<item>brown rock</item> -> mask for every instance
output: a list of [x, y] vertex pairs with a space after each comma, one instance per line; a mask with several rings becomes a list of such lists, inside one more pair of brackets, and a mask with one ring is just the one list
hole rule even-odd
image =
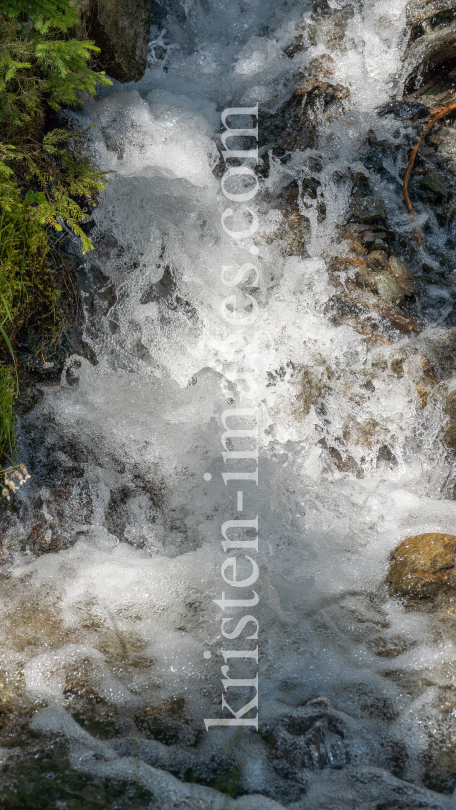
[[283, 250], [286, 255], [307, 255], [306, 246], [310, 232], [308, 219], [303, 217], [296, 206], [286, 205], [283, 210], [283, 218], [275, 232], [266, 236], [266, 243], [272, 243], [277, 240], [279, 241]]
[[365, 260], [358, 257], [338, 257], [334, 261], [332, 265], [331, 269], [337, 272], [342, 271], [347, 271], [354, 267], [362, 268], [368, 270], [368, 266]]
[[375, 292], [376, 288], [376, 277], [374, 273], [366, 266], [359, 266], [355, 273], [354, 279], [357, 286], [363, 289], [369, 289]]
[[425, 598], [433, 597], [443, 590], [456, 587], [456, 570], [455, 561], [456, 539], [455, 535], [437, 533], [426, 533], [408, 538], [401, 543], [392, 554], [392, 560], [387, 578], [390, 594], [394, 595]]
[[421, 401], [422, 407], [426, 406], [430, 391], [428, 387], [420, 383], [420, 384], [417, 385], [417, 392], [419, 397]]
[[405, 357], [396, 357], [391, 360], [390, 367], [392, 372], [398, 377], [402, 377], [404, 373], [403, 365], [405, 361]]
[[369, 253], [366, 260], [372, 268], [374, 270], [386, 269], [388, 266], [388, 257], [386, 253], [382, 250], [376, 250]]
[[366, 254], [367, 250], [359, 239], [353, 239], [350, 243], [349, 248], [351, 252], [359, 254]]
[[296, 400], [294, 412], [297, 419], [304, 419], [306, 415], [310, 412], [311, 407], [322, 394], [322, 388], [321, 381], [313, 371], [307, 367], [303, 367], [301, 371], [299, 383], [299, 391]]
[[400, 288], [404, 295], [409, 296], [413, 294], [415, 290], [415, 285], [413, 277], [411, 273], [403, 262], [398, 258], [394, 256], [391, 256], [388, 263], [388, 270], [394, 278], [399, 288]]
[[360, 304], [371, 310], [376, 310], [389, 322], [392, 327], [405, 334], [412, 333], [418, 333], [422, 330], [420, 324], [412, 318], [406, 315], [398, 308], [385, 303], [376, 296], [366, 290], [357, 290], [355, 293], [355, 287], [351, 293], [351, 298], [354, 303]]
[[350, 95], [349, 89], [340, 84], [332, 84], [326, 81], [322, 81], [317, 79], [310, 79], [298, 86], [294, 92], [295, 96], [307, 96], [311, 100], [321, 97], [324, 97], [325, 104], [331, 101], [344, 99]]

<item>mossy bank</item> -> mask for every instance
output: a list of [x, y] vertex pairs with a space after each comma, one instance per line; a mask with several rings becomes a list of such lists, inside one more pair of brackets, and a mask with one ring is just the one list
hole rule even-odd
[[149, 23], [149, 3], [141, 0], [123, 10], [119, 2], [91, 4], [82, 2], [76, 5], [67, 0], [7, 0], [0, 9], [0, 466], [10, 462], [15, 451], [14, 426], [15, 403], [27, 400], [36, 375], [62, 366], [54, 360], [67, 352], [60, 338], [66, 326], [78, 318], [79, 284], [65, 247], [69, 236], [76, 236], [84, 254], [93, 247], [83, 226], [108, 178], [84, 156], [83, 133], [75, 131], [69, 126], [67, 111], [75, 108], [101, 84], [112, 84], [103, 68], [122, 81], [137, 79], [145, 69]]

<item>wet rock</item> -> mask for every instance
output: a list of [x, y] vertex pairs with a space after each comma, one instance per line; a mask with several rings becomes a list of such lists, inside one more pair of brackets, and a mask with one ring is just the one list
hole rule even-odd
[[192, 746], [196, 744], [201, 734], [198, 724], [189, 717], [184, 697], [172, 698], [170, 702], [159, 707], [148, 707], [138, 710], [134, 717], [137, 728], [149, 739], [155, 739], [169, 746], [179, 742], [183, 744]]
[[314, 123], [308, 120], [307, 108], [302, 106], [302, 97], [294, 96], [283, 105], [278, 114], [271, 114], [260, 110], [259, 127], [259, 145], [265, 150], [272, 149], [279, 158], [285, 159], [288, 152], [297, 149], [303, 151], [307, 148], [313, 148], [315, 144], [316, 129]]
[[[407, 89], [418, 89], [423, 83], [423, 77], [425, 81], [432, 77], [439, 65], [450, 59], [454, 59], [456, 55], [456, 20], [448, 25], [438, 26], [434, 29], [430, 26], [426, 28], [426, 32], [410, 44], [405, 53], [406, 61], [411, 70], [411, 75], [407, 84]], [[422, 79], [417, 79], [419, 73]]]
[[456, 536], [448, 534], [432, 533], [426, 533], [408, 538], [401, 543], [392, 554], [392, 560], [387, 578], [391, 595], [425, 598], [433, 597], [443, 590], [456, 587], [456, 571], [455, 562]]
[[377, 270], [386, 269], [388, 266], [388, 257], [384, 250], [374, 250], [367, 255], [366, 260], [369, 265], [373, 270]]
[[350, 418], [344, 426], [342, 433], [343, 438], [346, 443], [351, 443], [369, 448], [376, 442], [378, 433], [380, 429], [379, 423], [374, 420], [367, 420], [364, 422], [360, 422], [355, 419]]
[[397, 459], [395, 455], [387, 445], [382, 445], [379, 449], [376, 461], [377, 467], [386, 467], [390, 469], [396, 467], [398, 463]]
[[394, 237], [393, 233], [387, 231], [383, 223], [379, 223], [377, 227], [374, 225], [362, 224], [358, 222], [351, 222], [342, 229], [341, 236], [345, 239], [353, 240], [361, 246], [359, 252], [364, 255], [367, 252], [384, 251], [387, 255], [391, 252], [387, 240]]
[[342, 445], [343, 454], [336, 447], [328, 445], [326, 439], [320, 439], [317, 444], [326, 451], [330, 469], [334, 466], [340, 473], [349, 473], [360, 479], [364, 478], [364, 473], [361, 467], [351, 455], [347, 453], [346, 449]]
[[366, 264], [362, 264], [357, 267], [354, 278], [355, 282], [357, 286], [363, 289], [371, 289], [373, 292], [376, 288], [376, 278], [375, 273], [372, 272]]
[[411, 26], [424, 21], [438, 14], [449, 10], [456, 9], [456, 5], [455, 0], [411, 0], [406, 7], [406, 18], [407, 24]]
[[437, 752], [426, 752], [423, 757], [423, 782], [427, 788], [443, 794], [452, 794], [456, 785], [456, 746], [451, 747], [453, 748]]
[[376, 289], [380, 298], [387, 304], [398, 304], [403, 298], [402, 292], [393, 276], [386, 272], [379, 273], [376, 278]]
[[138, 81], [144, 74], [147, 63], [147, 48], [149, 39], [150, 19], [150, 0], [131, 0], [127, 3], [123, 3], [118, 0], [90, 0], [89, 4], [83, 1], [82, 16], [89, 36], [101, 50], [99, 61], [103, 69], [111, 76], [121, 82]]
[[395, 280], [402, 293], [406, 296], [410, 296], [415, 292], [416, 286], [412, 274], [401, 260], [395, 256], [391, 256], [388, 263], [388, 270]]
[[343, 285], [339, 278], [339, 273], [334, 273], [331, 280], [339, 293], [327, 302], [326, 309], [332, 311], [332, 322], [336, 325], [347, 323], [362, 334], [384, 342], [390, 329], [406, 334], [421, 332], [421, 325], [393, 304], [402, 298], [402, 294], [393, 277], [387, 272], [376, 274], [369, 270], [366, 262], [361, 259], [343, 258], [333, 263], [331, 269], [356, 268], [353, 279], [346, 275]]
[[409, 316], [396, 307], [388, 305], [371, 293], [360, 290], [352, 293], [353, 300], [357, 303], [365, 307], [369, 310], [377, 310], [380, 315], [395, 329], [406, 334], [413, 333], [419, 333], [421, 330], [421, 326], [416, 320]]
[[402, 377], [404, 373], [404, 367], [405, 357], [396, 357], [391, 360], [390, 364], [390, 368], [393, 373], [398, 377]]
[[394, 117], [403, 120], [410, 120], [412, 121], [419, 120], [426, 117], [429, 113], [428, 107], [424, 103], [403, 100], [402, 101], [391, 103], [382, 108], [378, 111], [378, 115], [381, 117], [388, 115], [394, 115]]
[[427, 401], [430, 393], [430, 389], [427, 386], [420, 383], [420, 384], [417, 385], [417, 392], [421, 402], [423, 408], [427, 405]]
[[86, 810], [97, 810], [102, 807], [117, 808], [121, 810], [132, 810], [133, 806], [140, 810], [151, 806], [152, 794], [146, 788], [127, 779], [117, 780], [93, 777], [83, 773], [79, 774], [74, 769], [66, 746], [60, 738], [37, 745], [36, 740], [31, 740], [27, 750], [13, 758], [8, 757], [8, 765], [1, 770], [5, 772], [1, 778], [0, 787], [3, 810], [12, 810], [16, 808], [46, 808], [46, 810], [75, 810], [80, 807]]
[[388, 658], [394, 658], [411, 649], [416, 646], [417, 642], [398, 635], [393, 635], [389, 636], [377, 636], [370, 639], [367, 644], [368, 647], [376, 656]]
[[443, 437], [445, 442], [452, 450], [456, 451], [456, 390], [448, 396], [443, 410], [444, 410], [445, 415], [449, 417], [447, 426], [444, 432]]
[[297, 418], [303, 419], [310, 411], [311, 407], [318, 399], [322, 393], [322, 385], [319, 377], [310, 369], [306, 367], [301, 372], [299, 383], [299, 392], [297, 396], [294, 411]]
[[324, 45], [328, 50], [332, 51], [340, 46], [344, 39], [348, 23], [354, 14], [354, 10], [352, 6], [348, 4], [342, 7], [334, 7], [333, 3], [326, 0], [314, 0], [313, 5], [315, 22], [310, 24], [308, 28], [308, 34], [309, 44], [313, 46], [319, 46]]
[[351, 210], [350, 212], [352, 217], [359, 222], [364, 223], [374, 223], [385, 218], [385, 209], [384, 202], [382, 198], [370, 195], [368, 195], [352, 201]]
[[266, 241], [271, 243], [277, 241], [286, 255], [293, 255], [308, 256], [306, 244], [310, 237], [310, 227], [308, 219], [302, 216], [297, 207], [291, 207], [287, 206], [283, 211], [283, 218], [278, 228], [273, 235], [266, 237]]
[[345, 473], [349, 473], [360, 479], [364, 478], [364, 473], [361, 467], [351, 455], [347, 455], [344, 457], [337, 448], [330, 446], [328, 449], [329, 454], [339, 472]]
[[415, 176], [417, 185], [430, 196], [434, 198], [447, 198], [451, 196], [449, 191], [446, 186], [445, 176], [441, 172], [435, 171], [425, 171], [421, 175], [417, 172]]
[[312, 782], [306, 795], [305, 810], [354, 810], [355, 807], [364, 810], [419, 810], [442, 810], [441, 798], [432, 791], [412, 784], [394, 776], [381, 767], [363, 766], [347, 766], [343, 772], [327, 772], [324, 779]]
[[305, 41], [302, 33], [297, 35], [291, 43], [284, 48], [284, 53], [289, 59], [293, 59], [296, 54], [302, 52], [305, 48]]
[[351, 252], [363, 255], [363, 254], [367, 254], [367, 249], [357, 237], [350, 242], [350, 244], [349, 248]]
[[78, 384], [80, 378], [78, 372], [82, 365], [80, 359], [74, 359], [68, 366], [65, 373], [66, 383], [71, 387]]
[[300, 96], [306, 96], [306, 101], [311, 102], [318, 98], [322, 99], [325, 106], [329, 104], [330, 102], [348, 97], [350, 93], [349, 89], [340, 84], [332, 84], [326, 81], [316, 80], [309, 80], [302, 83], [295, 91], [295, 95]]
[[[312, 61], [306, 73], [305, 80], [298, 84], [291, 97], [276, 113], [260, 112], [259, 128], [260, 132], [259, 146], [271, 148], [279, 158], [286, 159], [286, 153], [293, 150], [303, 150], [316, 145], [316, 127], [315, 112], [319, 116], [324, 115], [327, 110], [333, 115], [337, 104], [349, 95], [349, 89], [340, 84], [334, 84], [326, 79], [332, 73], [331, 58], [321, 57]], [[300, 78], [304, 77], [301, 72]]]
[[267, 722], [260, 731], [268, 747], [271, 760], [276, 771], [284, 778], [294, 780], [300, 784], [306, 785], [309, 777], [309, 772], [327, 769], [339, 769], [350, 761], [350, 751], [347, 742], [347, 722], [349, 718], [333, 709], [328, 699], [322, 696], [311, 700], [303, 707], [286, 710], [281, 717]]

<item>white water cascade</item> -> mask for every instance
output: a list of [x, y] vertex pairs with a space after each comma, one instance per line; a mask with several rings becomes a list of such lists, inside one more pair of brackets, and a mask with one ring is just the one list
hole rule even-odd
[[[423, 331], [372, 339], [332, 316], [331, 260], [341, 254], [339, 234], [348, 217], [353, 176], [364, 176], [385, 202], [387, 226], [409, 236], [414, 229], [397, 188], [405, 156], [394, 151], [410, 124], [377, 111], [402, 92], [402, 58], [407, 39], [404, 0], [331, 0], [321, 16], [307, 0], [188, 0], [173, 5], [161, 24], [153, 26], [148, 71], [138, 84], [117, 85], [86, 105], [77, 122], [90, 126], [86, 148], [111, 176], [93, 216], [95, 253], [77, 257], [84, 279], [85, 351], [69, 356], [59, 384], [41, 385], [41, 398], [19, 426], [25, 460], [38, 468], [20, 503], [33, 502], [47, 553], [35, 554], [26, 518], [11, 518], [4, 532], [4, 578], [0, 599], [4, 683], [18, 683], [36, 709], [29, 723], [38, 738], [67, 740], [72, 768], [91, 777], [136, 781], [154, 797], [143, 807], [323, 810], [456, 807], [451, 778], [444, 790], [422, 775], [436, 768], [439, 752], [449, 760], [456, 749], [456, 635], [451, 600], [439, 610], [414, 609], [386, 592], [390, 552], [408, 535], [455, 531], [454, 468], [442, 441], [443, 396], [456, 386], [451, 373], [433, 387], [424, 406], [416, 387], [422, 383], [423, 359], [450, 352], [454, 335], [444, 320], [452, 305], [451, 290], [433, 287], [419, 305]], [[245, 485], [242, 518], [259, 520], [259, 604], [259, 729], [204, 729], [204, 718], [222, 717], [221, 611], [213, 602], [223, 591], [220, 525], [236, 518], [236, 485], [223, 485], [222, 412], [235, 406], [258, 408], [259, 483]], [[229, 204], [221, 189], [220, 124], [222, 110], [259, 103], [259, 194], [250, 203], [261, 223], [254, 238], [233, 240], [222, 228], [221, 215]], [[333, 112], [314, 108], [315, 140], [278, 157], [265, 126], [278, 125], [294, 89], [330, 56], [330, 82], [350, 91]], [[256, 324], [235, 330], [220, 314], [227, 291], [220, 272], [253, 261], [260, 270], [258, 281], [242, 288], [260, 308]], [[316, 184], [316, 195], [298, 197], [306, 247], [289, 251], [287, 216], [280, 196], [294, 182]], [[385, 158], [391, 181], [362, 161], [368, 132], [390, 147]], [[253, 372], [253, 387], [235, 380], [236, 368]], [[112, 732], [97, 734], [92, 718], [112, 723]]]

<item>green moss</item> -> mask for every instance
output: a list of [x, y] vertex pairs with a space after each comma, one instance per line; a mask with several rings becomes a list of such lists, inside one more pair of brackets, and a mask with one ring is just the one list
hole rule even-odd
[[[78, 105], [87, 93], [94, 94], [97, 82], [110, 83], [103, 73], [97, 73], [90, 68], [91, 55], [99, 49], [84, 38], [76, 6], [69, 0], [6, 0], [0, 12], [0, 361], [5, 379], [17, 371], [18, 336], [28, 332], [33, 334], [33, 349], [37, 353], [56, 340], [64, 325], [65, 269], [60, 248], [62, 237], [71, 232], [79, 238], [84, 253], [93, 247], [82, 226], [107, 178], [86, 159], [81, 148], [81, 133], [54, 126], [56, 112], [65, 107]], [[0, 459], [12, 444], [13, 428], [11, 385], [0, 385]]]

